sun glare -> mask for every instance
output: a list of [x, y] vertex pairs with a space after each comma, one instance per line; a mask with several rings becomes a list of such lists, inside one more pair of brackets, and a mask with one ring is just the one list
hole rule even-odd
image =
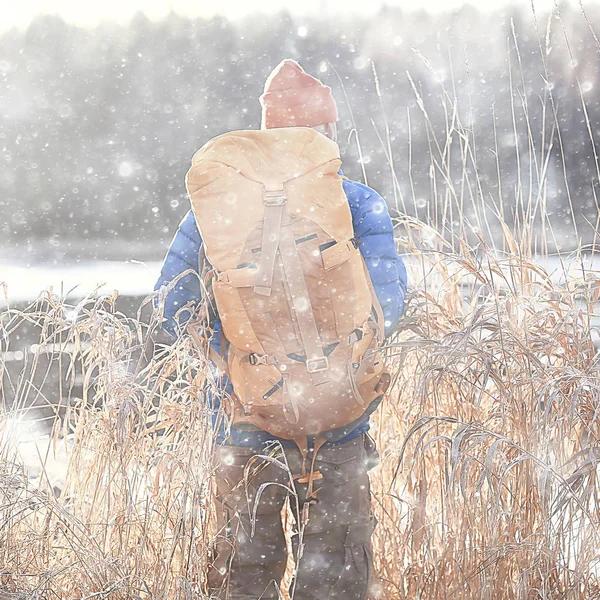
[[[413, 0], [377, 0], [367, 3], [349, 3], [345, 0], [306, 0], [302, 2], [295, 0], [223, 0], [217, 4], [203, 0], [129, 0], [125, 2], [118, 0], [106, 0], [100, 3], [84, 3], [71, 0], [54, 0], [51, 4], [44, 0], [27, 0], [23, 2], [14, 2], [3, 8], [3, 17], [0, 23], [0, 31], [13, 27], [24, 28], [37, 16], [45, 14], [57, 14], [65, 20], [79, 26], [94, 26], [104, 22], [126, 23], [138, 12], [143, 12], [151, 20], [158, 20], [173, 12], [182, 16], [210, 18], [216, 14], [220, 14], [232, 20], [239, 19], [256, 12], [273, 13], [285, 9], [293, 14], [335, 15], [348, 13], [374, 14], [384, 6], [399, 7], [408, 11], [416, 9]], [[483, 11], [493, 11], [504, 6], [526, 4], [509, 0], [488, 0], [484, 3], [476, 0], [425, 0], [418, 4], [418, 10], [437, 12], [456, 10], [465, 4], [470, 4]], [[533, 0], [537, 10], [546, 10], [554, 7], [554, 0]], [[598, 4], [600, 0], [584, 0], [584, 5], [588, 6]], [[569, 0], [574, 4], [578, 4], [578, 0]]]

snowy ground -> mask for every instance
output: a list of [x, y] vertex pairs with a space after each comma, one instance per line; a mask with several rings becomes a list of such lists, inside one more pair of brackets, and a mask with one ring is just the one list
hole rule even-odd
[[4, 293], [0, 288], [0, 309], [6, 308], [6, 297], [12, 302], [34, 301], [43, 290], [51, 289], [56, 294], [63, 296], [67, 294], [72, 298], [80, 298], [97, 290], [101, 293], [111, 293], [116, 289], [120, 295], [142, 297], [150, 293], [159, 274], [161, 265], [159, 261], [145, 263], [136, 261], [90, 261], [68, 264], [52, 265], [24, 264], [13, 262], [6, 262], [0, 259], [0, 287], [3, 282], [6, 286]]
[[3, 459], [11, 463], [22, 465], [30, 483], [34, 487], [49, 487], [57, 491], [61, 490], [64, 486], [73, 441], [71, 435], [64, 439], [59, 439], [55, 445], [49, 435], [35, 430], [30, 422], [10, 418], [2, 423], [4, 431], [0, 439], [0, 451]]

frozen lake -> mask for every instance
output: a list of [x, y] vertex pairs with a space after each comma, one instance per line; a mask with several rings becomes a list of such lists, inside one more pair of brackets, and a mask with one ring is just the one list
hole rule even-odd
[[[112, 294], [115, 289], [123, 296], [145, 296], [151, 292], [160, 272], [161, 262], [119, 261], [85, 261], [55, 265], [20, 264], [13, 262], [5, 262], [0, 259], [0, 284], [6, 284], [6, 294], [10, 302], [23, 302], [35, 300], [42, 291], [51, 289], [57, 295], [66, 295], [70, 298], [80, 298], [96, 290], [100, 293]], [[0, 289], [0, 309], [6, 307], [5, 294]]]
[[[134, 260], [119, 261], [115, 260], [91, 260], [53, 264], [29, 264], [15, 260], [8, 260], [0, 258], [0, 286], [5, 283], [5, 292], [0, 287], [0, 309], [6, 308], [6, 296], [12, 304], [35, 300], [44, 290], [51, 290], [58, 295], [66, 295], [72, 299], [81, 298], [97, 290], [100, 293], [111, 294], [116, 290], [122, 296], [144, 297], [151, 292], [160, 272], [161, 261], [153, 261], [145, 262]], [[569, 277], [582, 277], [582, 262], [573, 255], [562, 256], [562, 263], [558, 256], [538, 257], [537, 262], [546, 269], [555, 283], [564, 282], [567, 272]], [[409, 271], [409, 279], [414, 285], [419, 283], [423, 270], [412, 257], [405, 258]], [[600, 256], [596, 255], [592, 261], [591, 255], [583, 258], [583, 264], [586, 272], [600, 277]]]

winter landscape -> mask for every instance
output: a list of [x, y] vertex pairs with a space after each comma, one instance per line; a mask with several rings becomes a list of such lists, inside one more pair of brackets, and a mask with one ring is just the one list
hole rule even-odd
[[[316, 577], [312, 598], [427, 599], [600, 599], [600, 520], [598, 474], [600, 459], [600, 270], [599, 265], [600, 3], [592, 2], [539, 3], [521, 0], [513, 5], [415, 6], [391, 2], [366, 13], [324, 2], [308, 11], [294, 5], [247, 10], [239, 16], [191, 12], [175, 7], [156, 17], [140, 10], [130, 19], [78, 25], [65, 14], [43, 14], [0, 33], [0, 600], [60, 599], [173, 600], [231, 597], [209, 590], [221, 527], [216, 514], [214, 404], [219, 372], [208, 356], [208, 337], [170, 336], [161, 328], [166, 294], [154, 290], [170, 242], [190, 207], [185, 178], [195, 152], [212, 138], [229, 131], [260, 129], [264, 82], [279, 62], [289, 57], [331, 89], [338, 107], [337, 136], [345, 177], [369, 185], [386, 199], [397, 253], [406, 266], [408, 284], [401, 320], [383, 345], [391, 384], [370, 423], [381, 461], [369, 473], [376, 527], [371, 542], [372, 563], [363, 595], [328, 593]], [[263, 598], [308, 598], [296, 585], [303, 558], [298, 551], [311, 520], [296, 506], [302, 499], [280, 445], [265, 447], [262, 460], [290, 471], [289, 495], [282, 512], [288, 552], [285, 575]], [[204, 296], [197, 311], [209, 315], [209, 300]], [[249, 461], [240, 490], [252, 475]]]

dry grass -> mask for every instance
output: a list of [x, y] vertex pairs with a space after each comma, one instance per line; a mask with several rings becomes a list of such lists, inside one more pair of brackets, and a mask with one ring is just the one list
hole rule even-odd
[[[428, 285], [413, 293], [401, 333], [389, 344], [397, 384], [374, 421], [383, 462], [372, 474], [378, 523], [375, 540], [379, 598], [591, 598], [600, 595], [597, 492], [599, 370], [588, 319], [600, 289], [595, 279], [554, 285], [542, 269], [512, 255], [499, 260], [490, 253], [420, 253], [413, 247], [412, 281], [423, 271]], [[51, 298], [2, 317], [2, 332], [10, 340], [28, 321], [40, 330], [39, 356], [51, 342], [70, 349], [62, 358], [72, 366], [62, 388], [67, 391], [71, 373], [82, 373], [85, 393], [56, 417], [51, 445], [69, 444], [69, 462], [64, 487], [58, 492], [43, 476], [34, 487], [14, 458], [11, 436], [4, 432], [0, 468], [0, 568], [5, 598], [151, 598], [174, 599], [201, 598], [211, 539], [209, 458], [213, 441], [207, 424], [208, 408], [202, 396], [212, 381], [184, 338], [171, 347], [149, 348], [156, 322], [130, 319], [113, 311], [111, 298], [83, 301], [75, 309]], [[15, 411], [3, 415], [2, 425], [26, 410], [33, 393], [26, 378], [8, 385], [5, 377], [4, 402], [19, 399]], [[412, 222], [413, 242], [428, 229]], [[466, 301], [463, 286], [476, 291]]]
[[[378, 444], [386, 458], [373, 476], [379, 524], [376, 534], [377, 559], [384, 598], [592, 598], [600, 594], [597, 481], [600, 383], [598, 361], [590, 336], [589, 314], [598, 290], [596, 283], [569, 282], [570, 288], [553, 285], [542, 270], [512, 256], [500, 262], [485, 254], [478, 264], [471, 255], [444, 257], [429, 274], [430, 290], [416, 294], [394, 349], [397, 378], [396, 389], [378, 416]], [[457, 288], [464, 279], [482, 284], [470, 304], [462, 305]], [[453, 276], [442, 266], [452, 264]]]
[[[452, 90], [441, 84], [439, 97], [427, 103], [413, 84], [422, 125], [428, 129], [432, 197], [427, 217], [433, 228], [403, 216], [398, 219], [401, 244], [413, 261], [411, 280], [415, 290], [400, 332], [389, 346], [397, 385], [377, 417], [378, 444], [385, 457], [373, 477], [379, 524], [375, 538], [381, 598], [583, 599], [600, 597], [600, 562], [598, 490], [600, 375], [592, 325], [600, 291], [598, 274], [588, 268], [580, 250], [570, 257], [578, 269], [568, 269], [566, 257], [557, 254], [557, 271], [549, 274], [534, 255], [547, 253], [549, 239], [559, 247], [547, 207], [547, 167], [553, 154], [563, 161], [562, 124], [550, 84], [539, 95], [548, 116], [537, 139], [528, 116], [527, 93], [519, 82], [521, 57], [514, 24], [507, 59], [511, 80], [510, 96], [517, 175], [510, 227], [504, 220], [501, 154], [494, 148], [498, 163], [498, 197], [483, 198], [479, 181], [475, 133], [462, 120], [468, 114]], [[542, 37], [533, 18], [544, 70], [551, 45], [562, 47], [567, 61], [575, 62], [562, 18], [557, 8]], [[434, 127], [429, 115], [430, 102], [439, 102], [445, 115], [445, 130]], [[566, 171], [562, 174], [576, 239], [580, 239]], [[595, 150], [592, 128], [581, 93], [581, 111]], [[399, 209], [407, 210], [398, 185]]]
[[[2, 314], [2, 331], [8, 340], [27, 323], [37, 326], [41, 338], [33, 362], [50, 346], [57, 363], [63, 347], [70, 350], [62, 359], [69, 362], [68, 374], [82, 377], [84, 393], [55, 418], [50, 453], [69, 440], [68, 465], [64, 485], [58, 494], [44, 475], [34, 489], [15, 459], [15, 449], [10, 434], [2, 437], [0, 469], [0, 555], [3, 590], [28, 598], [189, 598], [198, 596], [206, 570], [210, 497], [210, 471], [207, 467], [212, 449], [212, 436], [207, 425], [207, 408], [201, 399], [207, 387], [204, 362], [191, 356], [187, 340], [181, 340], [171, 348], [149, 350], [156, 321], [145, 324], [114, 312], [113, 298], [83, 301], [76, 308], [47, 297], [24, 312]], [[26, 379], [11, 382], [4, 377], [4, 402], [16, 405], [12, 412], [3, 414], [0, 427], [25, 416], [32, 392]], [[143, 355], [152, 353], [149, 363]], [[44, 465], [48, 457], [39, 456]]]

